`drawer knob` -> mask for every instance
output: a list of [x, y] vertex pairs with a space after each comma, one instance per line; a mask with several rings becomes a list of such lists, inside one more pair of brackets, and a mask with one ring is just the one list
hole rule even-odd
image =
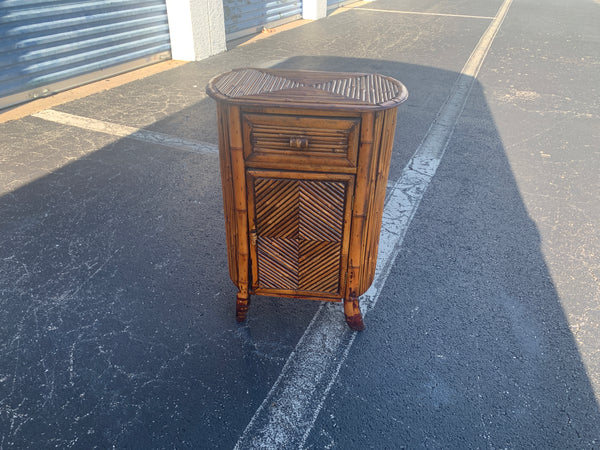
[[293, 136], [295, 137], [290, 137], [290, 147], [300, 149], [308, 148], [309, 144], [309, 139], [303, 136]]

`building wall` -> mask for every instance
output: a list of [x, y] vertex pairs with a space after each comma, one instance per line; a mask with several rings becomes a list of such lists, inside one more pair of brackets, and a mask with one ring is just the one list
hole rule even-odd
[[[225, 31], [225, 20], [223, 0], [166, 0], [168, 19], [170, 30], [172, 55], [173, 59], [189, 61], [197, 61], [227, 50], [227, 37]], [[314, 20], [327, 16], [327, 0], [302, 0], [302, 18]]]

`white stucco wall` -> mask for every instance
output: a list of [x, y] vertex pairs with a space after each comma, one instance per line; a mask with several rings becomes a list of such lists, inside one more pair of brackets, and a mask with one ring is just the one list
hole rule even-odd
[[172, 58], [176, 60], [195, 61], [203, 59], [226, 50], [223, 5], [222, 0], [166, 0], [167, 9], [171, 40]]
[[302, 5], [302, 11], [303, 19], [316, 20], [327, 16], [327, 0], [303, 0]]

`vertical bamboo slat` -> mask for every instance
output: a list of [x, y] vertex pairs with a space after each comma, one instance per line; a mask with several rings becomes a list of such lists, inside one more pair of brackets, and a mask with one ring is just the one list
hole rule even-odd
[[376, 167], [374, 193], [372, 197], [373, 201], [370, 210], [370, 218], [367, 230], [368, 241], [365, 245], [365, 250], [363, 264], [364, 268], [360, 291], [364, 292], [369, 288], [373, 281], [376, 267], [379, 239], [381, 228], [385, 199], [389, 169], [393, 149], [394, 135], [393, 131], [396, 127], [396, 119], [397, 115], [395, 110], [385, 110], [383, 113], [383, 119], [379, 151], [375, 153], [379, 155]]
[[358, 165], [356, 174], [355, 189], [352, 216], [351, 238], [349, 252], [349, 269], [346, 298], [353, 297], [358, 297], [360, 279], [359, 275], [361, 266], [361, 248], [363, 231], [366, 219], [368, 201], [369, 199], [368, 185], [371, 162], [371, 151], [373, 142], [374, 112], [368, 112], [363, 114], [362, 118]]
[[225, 218], [225, 224], [227, 244], [228, 262], [230, 277], [236, 286], [238, 284], [237, 241], [237, 229], [235, 221], [229, 219], [235, 215], [235, 206], [233, 196], [233, 178], [231, 166], [231, 159], [229, 151], [228, 118], [228, 109], [226, 105], [222, 103], [217, 103], [217, 113], [219, 128], [219, 149], [220, 169], [222, 185], [223, 202]]
[[235, 209], [235, 215], [232, 219], [236, 222], [237, 258], [238, 286], [239, 292], [237, 298], [237, 318], [239, 322], [245, 320], [248, 306], [249, 292], [249, 246], [247, 201], [245, 177], [245, 169], [243, 161], [242, 129], [241, 128], [239, 107], [235, 106], [229, 106], [229, 121], [228, 125], [232, 172], [233, 178], [233, 194]]
[[[365, 263], [371, 253], [371, 249], [369, 245], [371, 241], [372, 233], [371, 227], [374, 217], [374, 209], [377, 199], [374, 193], [376, 193], [376, 187], [379, 180], [377, 179], [378, 169], [379, 153], [382, 137], [383, 120], [385, 111], [379, 111], [374, 114], [374, 121], [373, 140], [370, 155], [370, 164], [368, 174], [366, 189], [368, 193], [368, 203], [366, 211], [364, 227], [360, 245], [361, 251], [360, 261], [361, 269], [361, 277], [359, 281], [359, 287], [358, 292], [362, 293], [363, 282], [366, 268]], [[384, 182], [387, 183], [387, 176]]]

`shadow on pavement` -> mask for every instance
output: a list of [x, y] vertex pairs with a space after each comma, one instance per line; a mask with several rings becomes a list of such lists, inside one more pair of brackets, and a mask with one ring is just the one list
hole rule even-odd
[[[228, 277], [217, 153], [195, 154], [126, 139], [109, 140], [98, 150], [72, 156], [73, 163], [47, 171], [55, 154], [58, 160], [75, 147], [93, 147], [100, 135], [31, 118], [0, 125], [7, 141], [3, 144], [5, 188], [0, 203], [0, 447], [183, 447], [232, 448], [265, 396], [319, 305], [314, 302], [257, 297], [243, 326], [235, 323], [235, 288]], [[367, 330], [359, 336], [306, 445], [317, 449], [334, 443], [336, 448], [385, 447], [571, 446], [573, 442], [589, 445], [600, 430], [600, 411], [540, 250], [540, 237], [524, 206], [480, 86], [474, 85], [470, 109], [465, 111], [438, 172], [419, 209], [378, 305], [367, 317]], [[398, 78], [409, 88], [410, 98], [400, 109], [390, 179], [396, 180], [436, 115], [458, 74], [431, 68], [387, 61], [307, 56], [281, 61], [277, 68], [377, 72]], [[213, 100], [205, 99], [147, 128], [171, 134], [187, 127], [199, 140], [214, 140], [215, 114]], [[157, 77], [193, 76], [199, 65], [189, 64]], [[13, 190], [9, 187], [35, 169], [47, 173]], [[201, 74], [196, 83], [205, 86], [210, 74]]]

